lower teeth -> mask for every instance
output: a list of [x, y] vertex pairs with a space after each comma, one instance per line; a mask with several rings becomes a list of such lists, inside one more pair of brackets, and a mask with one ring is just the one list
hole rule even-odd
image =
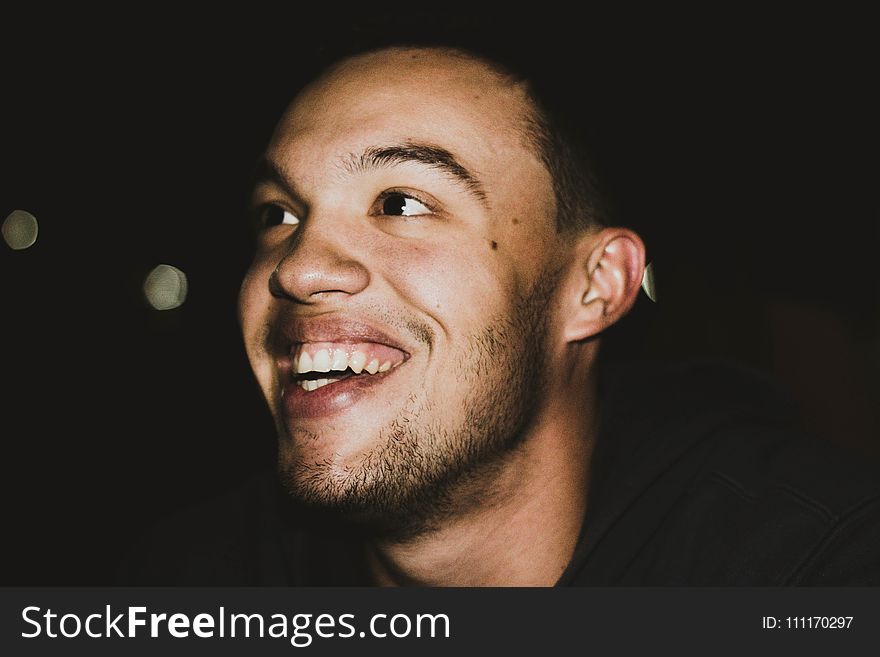
[[341, 381], [356, 375], [350, 371], [344, 372], [337, 372], [335, 376], [316, 379], [302, 379], [297, 381], [297, 383], [303, 390], [312, 391], [324, 386]]
[[313, 391], [319, 388], [336, 382], [341, 379], [331, 379], [323, 378], [325, 379], [311, 380], [303, 380], [299, 382], [300, 387], [307, 391]]

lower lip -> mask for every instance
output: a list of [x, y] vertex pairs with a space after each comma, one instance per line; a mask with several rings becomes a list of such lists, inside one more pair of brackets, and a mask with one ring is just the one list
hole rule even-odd
[[305, 391], [298, 382], [289, 381], [284, 385], [282, 402], [287, 420], [307, 419], [325, 417], [345, 410], [353, 406], [363, 398], [371, 393], [400, 367], [381, 373], [356, 375], [334, 383], [327, 384], [313, 391]]

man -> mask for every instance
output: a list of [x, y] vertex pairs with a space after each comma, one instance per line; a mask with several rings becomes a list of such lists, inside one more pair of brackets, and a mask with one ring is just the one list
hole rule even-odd
[[262, 223], [258, 255], [242, 287], [241, 320], [249, 357], [279, 429], [282, 478], [296, 499], [345, 513], [378, 533], [368, 555], [380, 581], [473, 584], [553, 584], [565, 568], [582, 525], [589, 460], [597, 416], [592, 381], [597, 344], [591, 339], [629, 310], [638, 293], [644, 267], [644, 249], [638, 236], [624, 229], [559, 229], [552, 181], [538, 151], [537, 119], [523, 86], [456, 52], [400, 49], [368, 54], [345, 63], [304, 92], [285, 115], [266, 153], [267, 177], [256, 187], [255, 200]]
[[247, 354], [278, 431], [280, 495], [264, 480], [171, 526], [170, 533], [189, 537], [181, 547], [132, 569], [132, 580], [151, 583], [452, 585], [657, 584], [877, 584], [877, 559], [868, 548], [880, 544], [880, 488], [856, 466], [781, 428], [787, 411], [777, 392], [753, 375], [704, 366], [599, 376], [600, 337], [634, 307], [645, 270], [645, 245], [633, 230], [607, 226], [592, 180], [528, 82], [498, 64], [460, 49], [390, 46], [340, 60], [300, 92], [284, 113], [266, 150], [252, 201], [258, 233], [257, 253], [241, 287], [239, 314]]

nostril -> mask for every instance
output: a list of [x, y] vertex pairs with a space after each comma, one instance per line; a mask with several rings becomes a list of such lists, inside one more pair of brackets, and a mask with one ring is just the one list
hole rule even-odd
[[269, 293], [274, 297], [282, 297], [287, 296], [283, 287], [279, 279], [279, 272], [280, 262], [270, 275], [268, 282]]

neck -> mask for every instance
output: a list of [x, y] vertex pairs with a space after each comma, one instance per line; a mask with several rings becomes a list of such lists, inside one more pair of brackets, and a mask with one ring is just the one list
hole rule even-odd
[[381, 585], [471, 586], [553, 586], [568, 565], [576, 545], [586, 509], [589, 468], [597, 423], [593, 396], [586, 402], [582, 386], [574, 396], [569, 388], [556, 396], [557, 402], [545, 408], [518, 450], [485, 487], [487, 503], [470, 507], [462, 514], [453, 516], [429, 532], [403, 541], [378, 541], [368, 546], [368, 557], [374, 580]]

